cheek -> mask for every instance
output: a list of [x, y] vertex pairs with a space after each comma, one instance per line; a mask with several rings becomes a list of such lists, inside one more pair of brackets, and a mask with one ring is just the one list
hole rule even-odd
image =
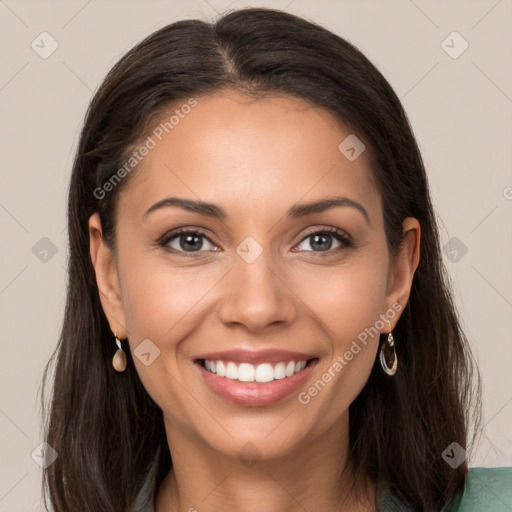
[[382, 275], [382, 270], [376, 265], [372, 267], [354, 267], [353, 272], [337, 272], [338, 278], [329, 280], [324, 289], [326, 294], [314, 294], [315, 308], [323, 325], [328, 326], [321, 335], [327, 334], [326, 349], [328, 355], [318, 372], [316, 380], [300, 391], [297, 397], [301, 410], [307, 411], [312, 420], [311, 431], [315, 436], [329, 429], [345, 413], [364, 387], [372, 370], [378, 348], [379, 335], [376, 328], [377, 323], [385, 312], [383, 308], [386, 280]]
[[[200, 325], [201, 319], [197, 316], [203, 309], [201, 300], [216, 281], [210, 282], [198, 276], [197, 270], [172, 268], [167, 265], [157, 265], [148, 258], [146, 262], [141, 258], [138, 262], [133, 259], [127, 260], [123, 270], [123, 303], [131, 351], [138, 374], [146, 390], [162, 410], [167, 411], [172, 410], [175, 419], [186, 424], [194, 423], [188, 412], [190, 408], [190, 396], [183, 392], [183, 383], [189, 370], [182, 363], [181, 343]], [[139, 344], [148, 339], [158, 348], [149, 350], [152, 359], [155, 349], [158, 356], [147, 365], [137, 357]]]
[[384, 327], [380, 315], [385, 313], [385, 302], [388, 260], [385, 252], [375, 249], [359, 256], [331, 273], [328, 279], [317, 279], [317, 286], [311, 288], [312, 280], [307, 281], [311, 291], [306, 302], [310, 309], [316, 313], [319, 322], [324, 328], [321, 334], [325, 344], [326, 357], [318, 375], [319, 379], [310, 387], [303, 389], [298, 401], [315, 411], [314, 417], [319, 419], [315, 426], [324, 428], [336, 421], [358, 395], [365, 384], [373, 367], [380, 337], [378, 332]]
[[315, 315], [324, 327], [324, 331], [331, 345], [331, 350], [338, 353], [344, 351], [346, 346], [364, 330], [375, 325], [381, 314], [385, 313], [385, 301], [387, 281], [387, 260], [385, 256], [377, 257], [367, 254], [353, 259], [335, 269], [331, 269], [327, 272], [323, 269], [303, 280], [300, 294], [304, 302]]
[[155, 340], [176, 339], [176, 335], [194, 314], [194, 308], [200, 308], [201, 299], [213, 285], [207, 280], [203, 279], [197, 269], [190, 268], [185, 270], [155, 263], [149, 259], [145, 264], [141, 259], [138, 263], [128, 263], [124, 269], [126, 280], [123, 287], [123, 300], [128, 331], [136, 338], [155, 338]]

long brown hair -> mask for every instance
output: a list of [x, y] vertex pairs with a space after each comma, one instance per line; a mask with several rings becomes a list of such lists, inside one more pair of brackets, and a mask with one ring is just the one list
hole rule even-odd
[[466, 461], [454, 469], [442, 459], [442, 452], [454, 441], [469, 451], [469, 433], [474, 426], [473, 441], [480, 421], [480, 379], [452, 300], [451, 287], [441, 257], [438, 230], [421, 155], [402, 105], [389, 84], [372, 63], [352, 44], [315, 23], [275, 9], [250, 8], [229, 12], [213, 23], [196, 20], [179, 21], [156, 31], [128, 52], [111, 70], [92, 99], [81, 134], [70, 182], [68, 202], [69, 255], [67, 300], [60, 341], [45, 371], [45, 381], [53, 380], [51, 399], [45, 411], [45, 439], [58, 453], [58, 459], [44, 471], [45, 502], [58, 511], [105, 512], [130, 510], [152, 464], [157, 463], [154, 491], [172, 466], [161, 412], [142, 385], [128, 350], [128, 369], [121, 375], [112, 370], [111, 360], [116, 347], [100, 301], [89, 250], [88, 219], [95, 211], [100, 213], [105, 241], [115, 250], [115, 212], [119, 194], [136, 170], [102, 197], [96, 192], [119, 170], [132, 149], [146, 136], [154, 120], [167, 108], [227, 87], [251, 94], [290, 94], [327, 109], [363, 141], [371, 163], [371, 171], [382, 197], [387, 244], [391, 255], [398, 251], [402, 238], [402, 219], [411, 216], [421, 223], [421, 254], [408, 302], [394, 332], [400, 364], [395, 377], [388, 378], [375, 366], [363, 390], [350, 406], [350, 456], [356, 467], [377, 481], [386, 480], [393, 494], [413, 510], [438, 510], [464, 486], [468, 468]]

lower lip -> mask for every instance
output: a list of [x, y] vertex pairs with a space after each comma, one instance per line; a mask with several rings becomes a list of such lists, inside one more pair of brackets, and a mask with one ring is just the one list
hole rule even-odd
[[281, 379], [276, 379], [268, 383], [246, 382], [221, 377], [205, 369], [201, 364], [197, 364], [205, 380], [212, 390], [222, 397], [233, 403], [249, 407], [259, 407], [276, 403], [287, 397], [296, 391], [305, 381], [318, 361], [313, 360], [300, 372], [292, 376]]

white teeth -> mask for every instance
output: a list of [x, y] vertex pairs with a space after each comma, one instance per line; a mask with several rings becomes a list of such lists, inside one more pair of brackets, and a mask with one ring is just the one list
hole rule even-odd
[[259, 364], [256, 368], [255, 378], [256, 382], [264, 383], [274, 381], [274, 373], [272, 365], [268, 363], [262, 363], [264, 364]]
[[285, 363], [278, 363], [274, 368], [274, 378], [277, 379], [282, 379], [286, 377], [286, 368]]
[[248, 363], [243, 363], [237, 364], [232, 362], [205, 360], [204, 365], [205, 369], [222, 377], [243, 382], [254, 382], [265, 383], [286, 378], [302, 371], [306, 366], [306, 361], [298, 361], [280, 362], [275, 364], [267, 363], [263, 363], [256, 365]]
[[238, 380], [238, 367], [235, 363], [231, 362], [228, 362], [226, 367], [226, 371], [225, 376], [226, 377], [233, 380]]
[[225, 377], [226, 373], [224, 362], [220, 361], [218, 361], [215, 363], [215, 367], [216, 371], [213, 373], [218, 373], [216, 374], [222, 377]]
[[242, 381], [243, 382], [253, 382], [255, 379], [255, 369], [253, 365], [251, 364], [245, 363], [241, 363], [238, 368], [238, 380]]

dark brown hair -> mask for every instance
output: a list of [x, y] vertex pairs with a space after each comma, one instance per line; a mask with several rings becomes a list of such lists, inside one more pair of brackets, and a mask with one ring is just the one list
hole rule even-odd
[[172, 467], [161, 411], [142, 386], [128, 349], [128, 369], [121, 375], [112, 370], [111, 360], [116, 347], [101, 304], [89, 252], [88, 219], [95, 211], [100, 213], [105, 241], [115, 250], [115, 211], [119, 194], [135, 171], [101, 199], [94, 193], [114, 175], [157, 117], [172, 105], [228, 88], [254, 95], [289, 94], [327, 109], [365, 143], [372, 174], [381, 194], [389, 253], [396, 254], [402, 241], [402, 220], [414, 216], [421, 224], [421, 257], [408, 302], [394, 332], [399, 360], [397, 375], [390, 379], [375, 364], [366, 386], [350, 406], [350, 456], [357, 469], [370, 475], [376, 482], [385, 480], [395, 497], [414, 510], [438, 510], [465, 485], [467, 461], [453, 470], [442, 458], [442, 452], [454, 441], [469, 450], [469, 432], [480, 420], [480, 380], [452, 300], [450, 284], [442, 260], [437, 226], [421, 155], [402, 105], [385, 78], [354, 45], [313, 22], [274, 9], [250, 8], [229, 12], [213, 23], [196, 20], [179, 21], [156, 31], [128, 52], [111, 70], [92, 99], [81, 134], [70, 182], [68, 202], [69, 255], [67, 301], [60, 341], [45, 371], [45, 382], [53, 378], [52, 398], [45, 411], [45, 439], [60, 455], [44, 472], [45, 501], [59, 511], [101, 512], [129, 510], [152, 464], [157, 458], [158, 469], [154, 483], [155, 490]]

